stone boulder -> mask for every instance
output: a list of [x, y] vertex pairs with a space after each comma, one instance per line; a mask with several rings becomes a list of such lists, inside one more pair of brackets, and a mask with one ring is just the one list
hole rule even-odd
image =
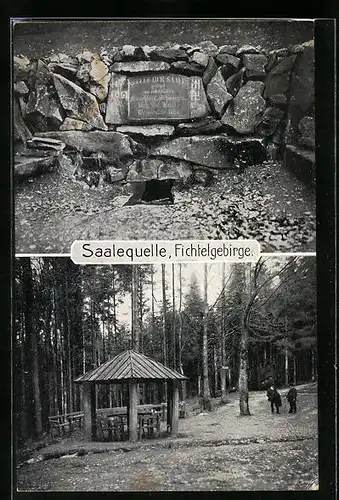
[[89, 132], [77, 131], [55, 131], [53, 132], [47, 132], [39, 134], [40, 136], [57, 139], [65, 143], [67, 147], [87, 154], [100, 152], [113, 154], [118, 158], [129, 157], [133, 156], [133, 146], [134, 141], [123, 134], [116, 132], [111, 132], [93, 131]]
[[77, 176], [76, 172], [80, 170], [83, 162], [80, 153], [74, 155], [64, 154], [60, 154], [57, 159], [58, 165], [58, 171], [62, 177], [65, 177], [72, 180]]
[[243, 85], [245, 68], [242, 68], [236, 73], [228, 78], [227, 77], [226, 83], [226, 87], [229, 93], [234, 97], [238, 92]]
[[282, 57], [287, 57], [291, 54], [290, 53], [288, 48], [282, 48], [278, 49], [270, 50], [269, 55], [276, 55]]
[[187, 76], [202, 75], [204, 71], [204, 68], [200, 65], [194, 62], [178, 61], [173, 63], [172, 62], [171, 69], [173, 72], [183, 74]]
[[66, 78], [75, 79], [78, 68], [78, 61], [76, 57], [69, 56], [65, 54], [60, 54], [51, 57], [48, 67], [52, 72], [60, 74]]
[[190, 61], [195, 63], [204, 68], [206, 68], [209, 62], [209, 56], [206, 54], [197, 51], [192, 54]]
[[203, 74], [202, 79], [204, 85], [206, 86], [210, 81], [216, 72], [218, 68], [217, 64], [215, 62], [213, 57], [209, 57], [209, 59], [208, 64]]
[[210, 103], [213, 110], [216, 114], [219, 119], [224, 112], [227, 103], [233, 99], [233, 96], [229, 93], [228, 93], [224, 79], [221, 74], [221, 70], [219, 68], [208, 84], [206, 88], [206, 93]]
[[265, 89], [264, 96], [272, 105], [286, 104], [288, 100], [288, 95], [290, 88], [290, 76], [294, 66], [296, 60], [296, 56], [294, 55], [283, 59], [275, 66], [270, 70], [267, 76], [266, 85]]
[[126, 181], [131, 182], [144, 182], [157, 179], [161, 181], [168, 180], [180, 180], [186, 182], [192, 177], [193, 173], [192, 167], [184, 161], [176, 161], [170, 158], [163, 158], [159, 159], [155, 158], [149, 158], [146, 160], [136, 161], [130, 166], [126, 177]]
[[123, 73], [136, 73], [149, 72], [166, 71], [170, 69], [170, 65], [166, 62], [162, 61], [138, 61], [134, 62], [130, 62], [122, 63], [118, 62], [113, 64], [110, 68], [110, 71], [114, 72]]
[[76, 57], [79, 62], [79, 66], [77, 70], [76, 77], [79, 84], [83, 89], [90, 92], [96, 96], [99, 101], [103, 101], [107, 97], [108, 87], [110, 76], [108, 73], [108, 67], [98, 54], [94, 54], [90, 52], [86, 51]]
[[25, 145], [27, 141], [33, 136], [24, 121], [21, 114], [20, 107], [18, 100], [15, 96], [14, 98], [13, 105], [13, 125], [14, 141], [21, 143]]
[[92, 129], [107, 130], [107, 126], [104, 122], [100, 112], [98, 103], [93, 95], [85, 91], [79, 86], [60, 75], [54, 74], [53, 77], [54, 83], [61, 103], [68, 117], [83, 121], [89, 124]]
[[237, 51], [237, 46], [235, 45], [222, 45], [219, 50], [219, 54], [226, 53], [231, 55], [235, 55]]
[[162, 160], [162, 164], [158, 168], [158, 179], [161, 180], [169, 179], [178, 180], [182, 180], [186, 183], [192, 176], [193, 172], [192, 168], [190, 164], [183, 161], [178, 162], [171, 160]]
[[268, 61], [267, 57], [262, 54], [244, 54], [243, 59], [243, 65], [245, 68], [245, 74], [248, 79], [255, 78], [261, 78], [265, 77], [266, 73], [265, 71], [265, 67]]
[[260, 120], [258, 125], [257, 132], [261, 135], [268, 136], [273, 135], [281, 121], [284, 115], [284, 112], [278, 108], [269, 107], [265, 109], [265, 110]]
[[290, 106], [294, 108], [302, 114], [307, 112], [314, 104], [314, 44], [309, 44], [304, 47], [304, 51], [297, 56], [297, 58], [293, 73], [290, 91]]
[[308, 148], [315, 149], [315, 121], [313, 116], [306, 116], [302, 118], [299, 124], [299, 130], [301, 135], [298, 140], [299, 144]]
[[215, 56], [218, 54], [219, 50], [217, 46], [212, 42], [208, 40], [209, 41], [203, 41], [198, 43], [197, 45], [201, 50], [203, 52], [211, 56]]
[[91, 63], [89, 75], [90, 75], [90, 92], [96, 96], [99, 101], [102, 101], [106, 99], [108, 91], [108, 85], [110, 78], [110, 76], [108, 72], [108, 68], [104, 62], [97, 55], [92, 59]]
[[127, 169], [119, 168], [118, 168], [113, 165], [107, 165], [105, 169], [106, 173], [105, 178], [106, 182], [113, 184], [114, 183], [119, 182], [125, 179], [127, 174]]
[[223, 76], [225, 80], [239, 69], [241, 65], [241, 60], [238, 58], [232, 55], [228, 54], [219, 54], [216, 58], [216, 59], [222, 66], [221, 71]]
[[55, 130], [59, 128], [64, 119], [64, 112], [61, 105], [55, 88], [53, 82], [52, 74], [49, 70], [47, 66], [43, 61], [39, 60], [35, 67], [35, 74], [33, 86], [30, 91], [26, 107], [25, 108], [25, 115], [30, 125], [35, 132], [40, 131]]
[[72, 118], [66, 117], [60, 128], [61, 131], [73, 130], [77, 130], [88, 131], [92, 130], [92, 126], [88, 123], [84, 121]]
[[27, 141], [27, 147], [36, 150], [45, 150], [43, 151], [50, 150], [60, 152], [64, 150], [66, 145], [62, 141], [55, 139], [44, 137], [35, 136], [33, 137]]
[[30, 60], [25, 56], [21, 55], [19, 56], [14, 56], [13, 59], [13, 76], [14, 82], [20, 81], [21, 80], [25, 80], [27, 81], [31, 67], [31, 65]]
[[19, 81], [15, 82], [13, 87], [14, 93], [19, 95], [19, 96], [23, 95], [27, 95], [29, 92], [29, 90], [25, 82], [23, 81]]
[[252, 165], [261, 164], [267, 158], [266, 151], [265, 142], [264, 138], [258, 137], [246, 137], [242, 138], [229, 136], [228, 139], [230, 151], [230, 155], [232, 163], [235, 167], [242, 169]]
[[119, 52], [119, 60], [122, 61], [138, 61], [143, 60], [147, 58], [146, 54], [142, 47], [128, 44], [125, 44]]
[[287, 145], [285, 149], [283, 163], [284, 167], [290, 171], [300, 180], [313, 189], [315, 186], [315, 155], [314, 151], [309, 150], [291, 145]]
[[50, 172], [55, 170], [56, 166], [56, 162], [58, 154], [54, 152], [50, 152], [50, 154], [46, 154], [43, 156], [16, 155], [14, 158], [14, 177], [18, 179], [23, 179], [44, 173]]
[[259, 48], [252, 46], [247, 44], [241, 47], [237, 50], [236, 55], [239, 56], [243, 54], [258, 54], [261, 52]]
[[295, 56], [296, 60], [292, 75], [289, 98], [288, 113], [288, 117], [285, 136], [286, 138], [286, 143], [296, 145], [300, 142], [300, 122], [304, 117], [314, 113], [314, 50], [313, 41], [302, 45], [303, 50]]
[[265, 110], [266, 103], [262, 96], [262, 93], [264, 89], [264, 83], [259, 81], [248, 81], [239, 91], [233, 100], [227, 108], [226, 111], [221, 120], [223, 124], [228, 125], [241, 134], [249, 134], [253, 133], [260, 119], [261, 113]]
[[195, 164], [217, 169], [231, 168], [232, 166], [230, 159], [230, 150], [228, 138], [226, 135], [202, 136], [182, 137], [171, 140], [164, 144], [151, 149], [150, 156], [163, 156], [181, 159]]
[[168, 48], [169, 49], [165, 49], [159, 50], [159, 49], [152, 51], [149, 55], [151, 61], [164, 61], [170, 63], [177, 61], [188, 61], [189, 56], [188, 55], [185, 50]]
[[146, 160], [138, 160], [132, 163], [128, 170], [127, 176], [126, 177], [126, 181], [131, 182], [140, 182], [147, 181], [158, 178], [158, 168], [163, 164], [162, 160], [152, 159], [151, 158]]
[[182, 123], [178, 124], [176, 128], [176, 132], [181, 135], [209, 134], [214, 133], [218, 131], [224, 127], [220, 120], [216, 120], [216, 119], [212, 117], [208, 117], [204, 119], [194, 122]]
[[174, 126], [168, 125], [139, 125], [141, 126], [133, 125], [125, 125], [117, 127], [116, 132], [126, 133], [132, 135], [147, 137], [162, 137], [169, 136], [173, 135], [174, 131]]

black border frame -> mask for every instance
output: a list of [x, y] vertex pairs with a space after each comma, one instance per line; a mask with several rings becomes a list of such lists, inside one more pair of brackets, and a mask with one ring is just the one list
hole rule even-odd
[[[210, 492], [213, 497], [236, 494], [250, 495], [259, 498], [267, 496], [274, 498], [282, 494], [295, 498], [309, 497], [335, 498], [337, 485], [336, 465], [337, 441], [336, 427], [337, 397], [337, 388], [335, 364], [337, 363], [337, 332], [336, 328], [337, 296], [337, 250], [336, 246], [337, 228], [337, 174], [336, 155], [337, 151], [336, 138], [336, 109], [335, 86], [336, 63], [335, 38], [337, 27], [334, 18], [315, 20], [316, 86], [316, 115], [317, 131], [316, 135], [317, 149], [317, 264], [318, 288], [319, 410], [319, 460], [320, 490], [310, 492], [302, 491], [280, 492]], [[5, 307], [7, 323], [11, 332], [11, 312], [12, 268], [14, 257], [13, 238], [11, 232], [13, 225], [11, 182], [11, 169], [3, 168], [1, 174], [1, 185], [3, 192], [2, 223], [5, 223], [5, 234], [9, 236], [9, 251], [2, 263], [5, 267], [1, 274], [1, 284], [5, 286]], [[0, 366], [4, 371], [3, 380], [8, 381], [2, 393], [2, 401], [8, 402], [11, 409], [11, 364], [10, 355], [11, 349], [10, 334], [6, 334], [1, 334]], [[74, 498], [78, 496], [92, 498], [112, 496], [110, 493], [16, 493], [11, 483], [8, 491], [2, 480], [0, 488], [0, 495], [17, 498]], [[11, 444], [9, 430], [12, 416], [1, 413], [2, 445], [7, 436], [9, 446], [0, 446], [1, 456], [0, 467], [2, 478], [8, 481], [11, 476], [11, 464], [9, 459]], [[21, 3], [21, 5], [12, 3], [13, 17], [31, 17], [35, 9]], [[5, 139], [3, 151], [8, 151], [10, 133], [3, 121], [1, 125], [1, 139]], [[181, 498], [205, 498], [206, 492], [179, 492]], [[323, 14], [331, 13], [331, 5], [323, 3]], [[9, 95], [10, 84], [4, 86], [2, 80], [3, 95]], [[161, 6], [170, 7], [171, 0], [162, 0]], [[142, 1], [140, 7], [144, 9], [142, 17], [146, 17], [147, 9]], [[146, 497], [158, 497], [158, 493], [140, 494]], [[187, 9], [187, 3], [183, 2], [180, 9]], [[2, 52], [3, 68], [7, 66]], [[128, 498], [132, 498], [137, 493], [128, 493]], [[170, 17], [186, 17], [184, 13]], [[36, 4], [36, 8], [42, 7], [42, 2]], [[202, 4], [197, 1], [197, 11]], [[173, 494], [168, 492], [164, 495], [168, 497]], [[80, 18], [66, 18], [71, 21]], [[126, 496], [118, 492], [117, 496]], [[150, 6], [151, 0], [145, 3]], [[21, 10], [18, 15], [18, 6]]]

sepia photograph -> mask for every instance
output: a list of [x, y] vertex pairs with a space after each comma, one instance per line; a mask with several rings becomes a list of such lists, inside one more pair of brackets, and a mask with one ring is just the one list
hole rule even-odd
[[67, 257], [23, 257], [15, 259], [13, 367], [14, 371], [14, 447], [16, 487], [19, 492], [52, 491], [215, 491], [318, 490], [317, 315], [316, 261], [314, 257], [280, 256], [262, 257], [255, 263], [206, 263], [127, 265], [76, 265]]
[[316, 247], [314, 47], [314, 21], [286, 19], [199, 20], [195, 19], [74, 20], [12, 20], [12, 113], [13, 129], [12, 156], [15, 221], [15, 250], [17, 254], [69, 254], [73, 240], [231, 239], [257, 239], [263, 252], [314, 252]]

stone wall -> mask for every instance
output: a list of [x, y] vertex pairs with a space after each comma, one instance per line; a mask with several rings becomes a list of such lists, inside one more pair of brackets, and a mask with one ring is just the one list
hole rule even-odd
[[[54, 54], [47, 58], [30, 60], [23, 56], [14, 56], [14, 107], [15, 173], [19, 178], [58, 168], [67, 174], [96, 187], [99, 183], [135, 182], [170, 179], [184, 184], [193, 182], [206, 183], [213, 173], [225, 169], [239, 169], [268, 160], [284, 159], [284, 163], [300, 177], [305, 177], [310, 185], [314, 180], [314, 139], [313, 42], [268, 52], [253, 46], [238, 47], [230, 45], [217, 46], [208, 40], [194, 45], [165, 44], [159, 47], [125, 45], [97, 55], [86, 51], [74, 57], [63, 54]], [[152, 101], [147, 96], [147, 86], [152, 82]], [[162, 93], [156, 97], [157, 85]]]

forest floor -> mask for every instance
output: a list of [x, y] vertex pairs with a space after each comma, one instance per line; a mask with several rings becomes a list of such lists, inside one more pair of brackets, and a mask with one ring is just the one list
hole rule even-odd
[[[177, 438], [155, 439], [134, 443], [125, 442], [105, 443], [86, 442], [78, 438], [69, 438], [53, 444], [31, 454], [31, 458], [17, 466], [17, 487], [19, 491], [130, 491], [251, 490], [297, 490], [318, 489], [318, 465], [317, 384], [298, 386], [298, 410], [296, 414], [288, 414], [286, 399], [284, 397], [280, 415], [272, 414], [264, 391], [251, 392], [249, 401], [251, 416], [239, 417], [238, 393], [229, 394], [229, 403], [217, 407], [210, 413], [195, 413], [190, 411], [187, 418], [180, 420], [180, 433]], [[286, 390], [281, 390], [281, 395], [285, 396]]]
[[218, 175], [209, 187], [195, 186], [186, 191], [174, 191], [174, 205], [146, 205], [122, 206], [128, 201], [130, 194], [125, 187], [106, 185], [101, 188], [89, 188], [86, 184], [65, 178], [58, 173], [46, 174], [15, 186], [15, 243], [16, 253], [70, 253], [71, 242], [77, 240], [180, 239], [258, 239], [262, 252], [315, 251], [316, 214], [314, 193], [308, 189], [277, 162], [249, 167], [241, 174], [228, 171]]

